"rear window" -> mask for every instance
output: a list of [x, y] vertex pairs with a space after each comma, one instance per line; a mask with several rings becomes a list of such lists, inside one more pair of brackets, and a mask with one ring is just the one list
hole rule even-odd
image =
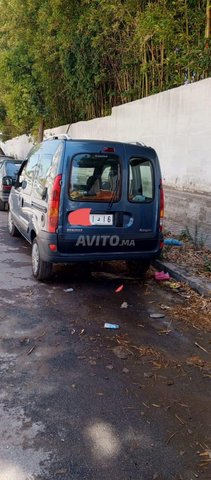
[[17, 163], [13, 162], [7, 162], [5, 165], [5, 170], [7, 175], [9, 176], [14, 177], [16, 173], [17, 173], [20, 168], [21, 164], [21, 162]]
[[138, 203], [149, 202], [153, 199], [154, 191], [154, 183], [153, 166], [150, 160], [139, 158], [133, 158], [130, 160], [129, 175], [129, 190], [128, 194], [129, 198], [129, 201]]
[[105, 154], [93, 154], [78, 154], [73, 158], [70, 178], [69, 193], [71, 200], [76, 201], [106, 202], [113, 201], [118, 201], [120, 194], [120, 163], [117, 155], [111, 154], [103, 155]]

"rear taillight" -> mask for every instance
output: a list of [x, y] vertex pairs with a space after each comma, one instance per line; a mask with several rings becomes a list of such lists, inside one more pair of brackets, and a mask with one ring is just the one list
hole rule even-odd
[[3, 192], [7, 192], [11, 190], [11, 185], [3, 185]]
[[164, 192], [162, 184], [162, 180], [160, 180], [160, 231], [162, 231], [163, 227], [164, 210]]
[[55, 233], [58, 226], [59, 214], [60, 199], [62, 175], [57, 175], [59, 176], [56, 176], [53, 183], [52, 190], [50, 196], [48, 210], [48, 232]]

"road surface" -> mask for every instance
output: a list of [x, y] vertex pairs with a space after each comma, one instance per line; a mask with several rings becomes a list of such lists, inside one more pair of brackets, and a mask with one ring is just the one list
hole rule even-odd
[[[32, 278], [31, 270], [30, 247], [23, 238], [10, 238], [7, 232], [7, 212], [0, 212], [0, 319], [1, 323], [0, 344], [0, 363], [1, 377], [0, 400], [0, 480], [178, 480], [211, 479], [209, 458], [211, 445], [210, 438], [210, 371], [199, 366], [210, 360], [210, 354], [196, 347], [195, 342], [210, 350], [209, 338], [207, 334], [171, 317], [171, 308], [178, 302], [188, 301], [171, 291], [156, 284], [150, 274], [144, 283], [130, 277], [116, 265], [96, 265], [90, 276], [83, 266], [56, 268], [52, 281], [45, 284], [37, 282]], [[119, 330], [108, 330], [104, 328], [104, 322], [119, 323]], [[195, 355], [200, 358], [202, 363], [194, 366], [189, 360]], [[151, 318], [152, 313], [165, 313], [165, 318]], [[124, 284], [123, 292], [115, 293], [115, 288]], [[122, 302], [127, 302], [127, 308], [121, 308]]]

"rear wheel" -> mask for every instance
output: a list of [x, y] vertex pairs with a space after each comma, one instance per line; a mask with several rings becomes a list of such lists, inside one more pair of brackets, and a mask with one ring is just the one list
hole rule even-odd
[[11, 212], [9, 210], [8, 217], [8, 228], [9, 234], [13, 237], [19, 236], [19, 232], [15, 225], [14, 224], [12, 220]]
[[0, 202], [0, 210], [3, 211], [5, 210], [6, 202], [3, 202], [1, 199]]
[[143, 277], [146, 273], [150, 266], [150, 260], [143, 260], [139, 261], [131, 260], [132, 261], [127, 261], [127, 266], [131, 273], [137, 276], [139, 276]]
[[38, 243], [36, 238], [35, 238], [32, 245], [32, 270], [34, 277], [38, 280], [42, 281], [50, 279], [52, 272], [52, 263], [43, 261], [40, 257], [40, 252]]

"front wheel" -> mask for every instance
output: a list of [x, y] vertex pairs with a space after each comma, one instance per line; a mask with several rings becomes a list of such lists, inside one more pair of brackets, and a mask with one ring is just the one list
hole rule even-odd
[[40, 252], [38, 243], [36, 238], [35, 238], [32, 245], [32, 271], [34, 276], [37, 280], [42, 281], [50, 279], [52, 272], [52, 263], [43, 261], [40, 257]]
[[8, 217], [8, 228], [9, 234], [13, 237], [19, 236], [19, 232], [14, 224], [12, 220], [11, 212], [9, 210]]
[[134, 261], [136, 260], [126, 261], [129, 271], [134, 275], [143, 277], [146, 273], [148, 270], [150, 266], [150, 260], [140, 260]]

